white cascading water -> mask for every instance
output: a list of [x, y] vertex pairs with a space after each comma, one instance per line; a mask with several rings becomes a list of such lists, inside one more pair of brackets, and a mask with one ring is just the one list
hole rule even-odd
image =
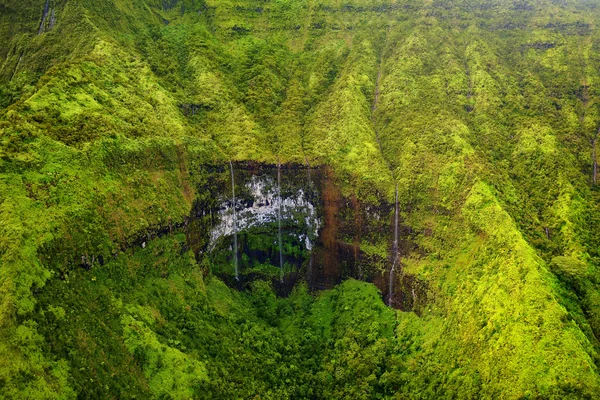
[[[310, 166], [307, 161], [307, 170], [308, 184], [306, 194], [306, 212], [308, 216], [311, 210], [309, 209], [310, 203], [309, 194], [312, 189], [312, 183], [310, 171]], [[312, 277], [313, 259], [312, 244], [310, 240], [310, 232], [307, 232], [307, 248], [310, 253], [309, 255], [308, 276], [309, 278]], [[308, 220], [306, 225], [310, 227]]]
[[393, 256], [393, 260], [391, 268], [390, 267], [389, 282], [388, 305], [392, 307], [393, 297], [393, 291], [394, 277], [396, 266], [399, 260], [398, 247], [398, 220], [399, 216], [398, 199], [398, 185], [396, 182], [395, 195], [395, 205], [394, 228], [394, 233], [393, 250], [392, 248]]
[[235, 275], [235, 279], [239, 281], [238, 258], [237, 232], [236, 225], [236, 209], [235, 204], [236, 206], [235, 190], [234, 171], [232, 162], [230, 161], [231, 182], [232, 186], [232, 206], [231, 208], [233, 212], [233, 249], [234, 257]]
[[281, 202], [282, 204], [281, 195], [281, 184], [280, 163], [278, 163], [277, 176], [277, 193], [278, 207], [277, 211], [278, 229], [278, 240], [279, 250], [280, 272], [280, 280], [283, 284], [284, 272], [283, 264], [282, 241], [281, 218]]

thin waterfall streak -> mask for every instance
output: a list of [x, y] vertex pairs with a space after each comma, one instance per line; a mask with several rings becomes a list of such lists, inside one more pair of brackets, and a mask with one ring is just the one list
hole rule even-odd
[[283, 266], [282, 239], [281, 222], [281, 189], [280, 164], [278, 161], [277, 179], [277, 183], [278, 205], [278, 240], [279, 250], [280, 272], [280, 280], [283, 284], [284, 273]]
[[394, 244], [395, 258], [397, 261], [398, 257], [398, 243], [399, 217], [398, 196], [398, 185], [396, 182], [395, 193], [395, 223]]
[[45, 26], [45, 22], [49, 12], [49, 0], [46, 0], [45, 5], [43, 11], [42, 18], [38, 32], [38, 35], [40, 35], [44, 32]]
[[[308, 272], [307, 274], [309, 285], [312, 277], [313, 260], [312, 243], [311, 243], [309, 234], [310, 226], [311, 225], [307, 224], [307, 232], [306, 232], [311, 248], [307, 250], [310, 252], [309, 257]], [[312, 183], [310, 171], [310, 166], [307, 160], [307, 167], [308, 185], [308, 189], [306, 192], [306, 212], [309, 216], [309, 207], [310, 201], [309, 194], [312, 187]]]
[[391, 269], [390, 268], [389, 281], [388, 301], [388, 306], [392, 307], [393, 295], [393, 286], [394, 274], [394, 270], [393, 265]]
[[399, 260], [398, 241], [398, 231], [399, 225], [398, 221], [399, 217], [398, 196], [398, 185], [396, 182], [395, 193], [395, 204], [394, 227], [394, 238], [392, 252], [393, 261], [390, 269], [389, 280], [388, 306], [392, 306], [393, 296], [393, 291], [394, 275], [396, 267]]
[[235, 275], [235, 279], [239, 281], [238, 258], [237, 231], [236, 222], [236, 211], [235, 206], [236, 208], [235, 190], [234, 171], [232, 161], [230, 161], [230, 167], [232, 190], [232, 199], [233, 221], [233, 239], [234, 239], [233, 243], [234, 257]]

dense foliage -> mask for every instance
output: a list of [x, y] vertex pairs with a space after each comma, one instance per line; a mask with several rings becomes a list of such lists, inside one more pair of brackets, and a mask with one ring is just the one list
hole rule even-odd
[[[595, 2], [583, 0], [464, 0], [442, 1], [398, 0], [224, 0], [20, 0], [0, 0], [0, 199], [0, 398], [351, 398], [597, 398], [600, 394], [600, 279], [600, 220], [597, 161], [600, 103], [600, 10]], [[207, 259], [194, 259], [177, 234], [149, 241], [143, 250], [134, 243], [156, 230], [181, 225], [197, 199], [211, 195], [200, 190], [209, 173], [201, 166], [232, 160], [330, 165], [342, 195], [373, 203], [381, 196], [392, 203], [397, 184], [406, 246], [401, 268], [428, 284], [427, 304], [416, 314], [386, 309], [372, 285], [351, 280], [328, 292], [312, 295], [300, 284], [288, 299], [277, 298], [268, 283], [258, 281], [246, 292], [231, 290], [212, 275]], [[389, 248], [388, 238], [364, 238], [363, 251], [385, 255]]]
[[[383, 304], [373, 285], [350, 280], [333, 290], [315, 298], [300, 285], [288, 299], [277, 298], [267, 282], [255, 281], [251, 290], [241, 293], [227, 287], [216, 278], [204, 279], [192, 255], [181, 252], [185, 237], [153, 240], [145, 249], [127, 253], [92, 271], [78, 270], [64, 280], [52, 280], [38, 298], [39, 304], [31, 322], [42, 336], [49, 338], [42, 349], [53, 356], [69, 361], [69, 383], [77, 393], [86, 398], [162, 397], [175, 398], [247, 398], [258, 394], [265, 398], [327, 398], [349, 396], [368, 399], [375, 393], [392, 393], [392, 388], [401, 386], [400, 378], [386, 373], [386, 365], [410, 354], [409, 349], [398, 349], [409, 338], [394, 339], [394, 312]], [[394, 362], [395, 368], [404, 368], [402, 363]]]

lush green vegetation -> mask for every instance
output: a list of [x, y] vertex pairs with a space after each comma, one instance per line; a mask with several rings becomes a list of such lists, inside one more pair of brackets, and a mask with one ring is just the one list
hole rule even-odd
[[[593, 1], [409, 0], [227, 0], [109, 0], [0, 0], [0, 195], [0, 398], [397, 398], [595, 398], [600, 396], [600, 250], [597, 162], [600, 103], [600, 10]], [[374, 286], [353, 280], [314, 296], [300, 283], [289, 298], [277, 298], [269, 283], [257, 280], [247, 292], [232, 291], [214, 276], [209, 259], [191, 255], [176, 227], [185, 221], [195, 201], [211, 198], [203, 189], [211, 173], [203, 166], [232, 160], [328, 165], [342, 196], [369, 204], [392, 201], [397, 183], [405, 243], [401, 268], [428, 284], [427, 302], [414, 314], [385, 308]], [[377, 232], [363, 232], [361, 250], [383, 259], [391, 240]], [[149, 241], [144, 249], [131, 244], [166, 228], [175, 234]]]
[[180, 253], [186, 237], [176, 237], [152, 241], [145, 249], [120, 255], [117, 259], [90, 271], [78, 270], [62, 280], [54, 280], [42, 290], [31, 324], [37, 326], [39, 334], [50, 339], [41, 347], [47, 356], [67, 360], [70, 368], [67, 383], [83, 397], [111, 397], [230, 398], [247, 398], [256, 395], [268, 398], [326, 398], [347, 396], [369, 398], [374, 393], [390, 392], [402, 382], [387, 372], [385, 366], [391, 359], [409, 355], [409, 348], [398, 353], [394, 337], [395, 313], [384, 305], [373, 285], [350, 280], [334, 290], [315, 297], [300, 285], [288, 299], [277, 298], [267, 282], [255, 281], [250, 291], [240, 292], [228, 288], [216, 278], [205, 279], [190, 253]]

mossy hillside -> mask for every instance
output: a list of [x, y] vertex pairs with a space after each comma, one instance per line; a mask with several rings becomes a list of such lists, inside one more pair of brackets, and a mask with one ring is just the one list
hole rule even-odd
[[[146, 251], [133, 257], [129, 254], [122, 254], [99, 269], [95, 269], [93, 276], [83, 276], [84, 270], [76, 270], [62, 280], [55, 280], [44, 290], [35, 317], [40, 323], [40, 328], [55, 332], [48, 344], [58, 356], [66, 358], [74, 367], [72, 384], [76, 391], [93, 397], [114, 396], [157, 396], [173, 392], [179, 399], [193, 395], [193, 387], [206, 379], [206, 369], [203, 361], [199, 361], [181, 351], [185, 346], [162, 340], [157, 336], [155, 318], [162, 320], [159, 310], [152, 308], [145, 297], [158, 291], [171, 298], [163, 304], [169, 307], [177, 307], [180, 290], [187, 288], [196, 295], [201, 294], [204, 289], [200, 272], [191, 269], [195, 262], [190, 254], [179, 256], [185, 238], [180, 238], [150, 243]], [[166, 274], [171, 274], [171, 281], [166, 286], [157, 281]], [[54, 303], [57, 298], [61, 299], [56, 307], [44, 310], [43, 302]], [[87, 358], [99, 358], [99, 363], [93, 367], [85, 364]], [[120, 293], [132, 295], [126, 298], [112, 294], [115, 290]], [[71, 285], [77, 286], [79, 290], [69, 290]], [[148, 291], [143, 293], [141, 287], [146, 287]], [[140, 299], [131, 303], [131, 298]], [[146, 264], [151, 257], [152, 263]], [[130, 289], [122, 291], [125, 286]]]
[[[472, 178], [477, 175], [489, 176], [493, 183], [505, 188], [511, 186], [505, 181], [500, 185], [490, 171], [507, 171], [501, 168], [489, 169], [497, 162], [501, 166], [502, 153], [510, 148], [510, 144], [492, 143], [501, 134], [515, 132], [510, 128], [499, 126], [496, 121], [515, 121], [515, 115], [491, 118], [489, 109], [496, 113], [498, 107], [488, 102], [499, 97], [494, 88], [503, 87], [510, 89], [513, 84], [500, 74], [496, 77], [482, 71], [480, 79], [489, 81], [478, 88], [463, 81], [462, 88], [465, 97], [457, 96], [451, 91], [453, 79], [461, 80], [470, 77], [454, 77], [452, 66], [459, 66], [461, 61], [451, 48], [433, 47], [421, 38], [441, 34], [440, 27], [434, 24], [400, 38], [406, 47], [398, 47], [397, 43], [384, 54], [390, 61], [383, 63], [381, 99], [374, 116], [395, 115], [398, 122], [388, 120], [378, 131], [384, 148], [399, 156], [389, 158], [391, 165], [395, 166], [401, 180], [400, 191], [405, 218], [415, 233], [415, 240], [429, 257], [414, 255], [419, 264], [431, 266], [423, 269], [412, 267], [412, 259], [406, 260], [408, 272], [417, 274], [437, 286], [438, 299], [454, 299], [454, 306], [467, 306], [466, 298], [476, 298], [478, 303], [485, 300], [481, 298], [488, 290], [480, 277], [472, 279], [468, 275], [472, 261], [464, 258], [455, 258], [455, 249], [481, 241], [489, 256], [475, 262], [478, 268], [486, 268], [486, 275], [494, 276], [487, 268], [492, 266], [494, 259], [503, 260], [504, 265], [522, 265], [531, 277], [546, 283], [521, 286], [517, 281], [507, 282], [510, 294], [526, 290], [528, 298], [535, 294], [530, 290], [544, 285], [549, 288], [548, 295], [540, 293], [538, 299], [551, 298], [562, 289], [546, 274], [545, 263], [533, 256], [534, 251], [526, 246], [521, 250], [524, 254], [514, 261], [501, 249], [510, 248], [512, 253], [523, 244], [500, 242], [486, 237], [477, 239], [477, 230], [487, 226], [495, 236], [499, 230], [505, 235], [520, 235], [514, 225], [490, 220], [483, 223], [471, 235], [465, 235], [468, 224], [456, 211], [457, 207], [470, 207], [474, 193], [481, 191], [480, 183]], [[515, 213], [547, 207], [551, 209], [559, 197], [556, 192], [573, 190], [573, 184], [557, 177], [573, 174], [572, 165], [561, 169], [560, 163], [568, 162], [551, 158], [559, 144], [553, 137], [535, 134], [535, 141], [527, 145], [527, 132], [522, 132], [520, 145], [515, 147], [515, 157], [520, 157], [513, 169], [527, 168], [529, 189], [512, 187], [521, 199], [535, 199], [542, 202], [534, 206], [522, 206], [519, 210], [508, 208]], [[563, 334], [571, 330], [569, 344], [562, 347], [577, 348], [593, 372], [597, 342], [583, 317], [590, 314], [578, 309], [572, 314], [589, 337], [583, 337], [576, 325], [559, 329]], [[583, 222], [574, 230], [571, 218], [581, 219], [576, 210], [585, 213], [590, 209], [568, 201], [561, 214], [570, 219], [555, 222], [569, 238], [560, 242], [582, 249], [575, 244], [588, 241], [574, 232], [590, 231]], [[503, 379], [491, 376], [499, 371], [486, 371], [487, 360], [479, 366], [465, 369], [478, 371], [477, 375], [462, 376], [455, 387], [470, 388], [481, 379], [483, 383], [477, 395], [497, 395], [492, 383]], [[522, 310], [523, 315], [533, 315], [536, 308], [556, 310], [554, 316], [540, 316], [540, 321], [554, 320], [560, 326], [568, 314], [564, 313], [562, 299], [550, 306], [537, 305], [527, 311]], [[495, 300], [475, 311], [485, 321], [494, 320], [493, 314], [512, 307]], [[575, 396], [597, 391], [596, 378], [590, 373], [590, 381], [582, 387], [577, 388], [575, 375], [571, 379]], [[487, 344], [492, 338], [467, 334], [462, 340], [485, 340]], [[474, 327], [478, 324], [472, 320], [467, 323], [452, 321], [449, 325]], [[444, 315], [464, 316], [472, 313], [457, 309]], [[489, 192], [484, 203], [496, 201], [497, 192]], [[552, 323], [549, 327], [535, 328], [547, 331], [541, 338], [558, 328]], [[445, 343], [437, 354], [452, 350], [450, 343]], [[484, 124], [495, 124], [484, 134], [481, 130]], [[487, 71], [499, 62], [492, 58], [488, 63]], [[512, 360], [518, 363], [528, 358], [522, 354]], [[521, 224], [531, 223], [527, 217], [517, 217]], [[515, 384], [513, 396], [523, 395], [527, 391], [520, 392]], [[541, 376], [542, 372], [531, 372], [520, 376]], [[420, 98], [427, 97], [428, 108], [424, 109]], [[528, 335], [521, 332], [513, 336], [527, 340]], [[478, 209], [483, 219], [491, 210]], [[520, 122], [535, 119], [528, 115], [523, 115]], [[533, 184], [535, 178], [545, 180], [543, 185]], [[537, 390], [551, 390], [552, 382]], [[533, 386], [534, 378], [523, 378], [533, 380], [520, 387]], [[478, 283], [470, 288], [463, 283], [474, 281]], [[470, 356], [475, 360], [482, 355], [475, 352]], [[465, 251], [473, 256], [482, 250]], [[582, 191], [587, 191], [587, 185], [580, 181]], [[580, 258], [587, 259], [585, 252], [578, 252]], [[512, 348], [534, 347], [518, 344]], [[544, 163], [530, 167], [542, 158]], [[393, 42], [399, 39], [390, 35], [389, 41]], [[503, 79], [504, 83], [500, 86], [494, 82]], [[445, 59], [443, 69], [438, 60]], [[532, 158], [531, 151], [541, 155]], [[435, 375], [432, 369], [424, 374]], [[538, 339], [534, 336], [529, 337], [535, 343]], [[454, 376], [449, 371], [442, 376]], [[549, 380], [565, 377], [561, 374]], [[412, 68], [410, 74], [403, 68]], [[421, 71], [427, 71], [426, 75], [420, 76]], [[527, 368], [516, 367], [522, 372]]]
[[[0, 69], [2, 80], [0, 87], [2, 106], [5, 107], [23, 96], [31, 95], [31, 86], [52, 67], [87, 54], [102, 40], [117, 41], [128, 48], [132, 44], [131, 31], [146, 32], [150, 27], [162, 24], [160, 15], [148, 8], [144, 1], [138, 1], [134, 3], [117, 1], [100, 3], [89, 1], [78, 2], [62, 0], [51, 0], [47, 1], [48, 11], [43, 27], [41, 21], [46, 1], [27, 0], [16, 5], [6, 1], [0, 4], [3, 11], [0, 20], [0, 36], [7, 45], [2, 48], [3, 63]], [[53, 24], [48, 22], [53, 18]]]
[[[435, 140], [439, 145], [433, 151], [413, 143], [401, 147], [401, 171], [415, 171], [401, 174], [406, 183], [400, 189], [404, 220], [414, 231], [413, 239], [419, 246], [418, 251], [404, 261], [406, 272], [420, 277], [431, 283], [430, 306], [434, 315], [445, 316], [442, 324], [435, 317], [431, 322], [440, 335], [429, 333], [426, 340], [431, 350], [424, 350], [418, 357], [427, 357], [426, 368], [421, 368], [413, 382], [429, 381], [426, 392], [422, 387], [414, 386], [415, 392], [434, 396], [460, 389], [461, 396], [498, 396], [501, 390], [505, 395], [517, 397], [532, 393], [554, 393], [557, 381], [566, 377], [566, 371], [551, 378], [546, 372], [531, 370], [530, 365], [540, 365], [536, 362], [520, 363], [539, 351], [517, 355], [514, 349], [547, 348], [542, 339], [560, 330], [561, 340], [568, 340], [560, 349], [571, 348], [587, 360], [588, 382], [580, 386], [578, 381], [580, 373], [573, 375], [569, 384], [557, 392], [564, 396], [571, 392], [575, 397], [596, 392], [598, 383], [594, 373], [598, 342], [588, 327], [591, 321], [583, 310], [574, 308], [565, 313], [565, 301], [554, 297], [562, 290], [547, 273], [545, 264], [525, 242], [511, 218], [502, 211], [494, 195], [487, 186], [472, 177], [483, 169], [482, 160], [474, 154], [474, 149], [459, 135], [423, 135], [421, 130], [417, 136], [408, 136], [409, 140], [424, 143]], [[495, 347], [492, 356], [487, 345], [495, 340], [495, 334], [501, 343], [519, 338], [525, 341], [509, 345], [501, 369], [489, 368], [496, 363], [485, 359], [500, 355], [504, 345]], [[494, 385], [504, 379], [498, 374], [506, 372], [510, 364], [524, 380], [512, 387], [512, 394]], [[519, 317], [509, 317], [504, 310], [513, 310], [520, 315], [534, 316], [541, 310], [554, 310], [548, 315], [541, 313], [535, 324], [526, 321], [518, 328]], [[469, 354], [464, 360], [452, 365], [436, 360], [443, 353], [443, 359], [461, 360], [464, 352], [455, 347], [457, 342], [468, 343]], [[452, 132], [453, 125], [457, 133], [469, 137], [467, 126], [455, 122], [433, 132]], [[495, 326], [500, 321], [504, 323], [512, 318], [511, 328], [519, 329], [518, 333], [508, 334], [506, 326]], [[509, 305], [500, 300], [503, 291], [516, 303]], [[548, 382], [536, 387], [541, 376], [547, 376]], [[431, 376], [445, 376], [445, 382], [431, 380]], [[522, 307], [537, 296], [537, 300], [528, 308]], [[420, 198], [410, 192], [431, 194]], [[440, 176], [437, 180], [427, 179], [428, 174]], [[567, 323], [572, 317], [580, 325]], [[521, 300], [515, 299], [516, 293], [523, 293]], [[473, 309], [467, 299], [475, 299]], [[455, 337], [457, 341], [447, 340], [449, 336]], [[457, 204], [463, 212], [456, 213]], [[486, 344], [479, 349], [478, 341]], [[538, 290], [546, 286], [547, 293]], [[485, 301], [493, 293], [493, 300]], [[441, 373], [447, 366], [450, 370]], [[478, 371], [471, 374], [465, 371]]]
[[[422, 245], [431, 245], [437, 250], [426, 257], [412, 257], [404, 260], [405, 272], [416, 275], [431, 283], [428, 303], [421, 318], [425, 333], [418, 340], [423, 344], [415, 358], [420, 361], [408, 370], [416, 375], [408, 384], [406, 390], [417, 395], [435, 397], [447, 393], [460, 393], [461, 397], [481, 398], [501, 395], [516, 398], [533, 395], [579, 398], [590, 396], [597, 392], [598, 383], [596, 374], [597, 342], [581, 309], [565, 303], [568, 296], [533, 249], [525, 242], [508, 215], [499, 206], [485, 184], [477, 183], [470, 193], [463, 209], [465, 222], [472, 227], [467, 237], [464, 236], [464, 225], [447, 221], [436, 229], [439, 233], [415, 238]], [[575, 352], [579, 354], [576, 362], [561, 372], [553, 373], [558, 364], [548, 367], [546, 351], [565, 361]], [[498, 388], [497, 384], [513, 373], [520, 378], [509, 387]], [[585, 367], [581, 368], [581, 360], [585, 360]], [[579, 372], [570, 375], [575, 367]], [[559, 356], [564, 349], [568, 352]]]
[[[212, 17], [190, 13], [192, 8], [182, 4], [188, 12], [183, 17], [174, 14], [167, 26], [157, 29], [154, 19], [138, 7], [126, 7], [116, 3], [99, 10], [86, 4], [86, 10], [98, 24], [93, 41], [108, 41], [107, 33], [132, 55], [131, 31], [135, 29], [142, 40], [135, 45], [145, 58], [163, 86], [171, 91], [179, 106], [196, 106], [203, 117], [201, 124], [194, 124], [195, 129], [208, 131], [233, 158], [247, 158], [306, 162], [307, 156], [298, 156], [301, 145], [303, 134], [291, 135], [281, 124], [302, 124], [302, 114], [312, 107], [337, 74], [338, 67], [322, 57], [295, 57], [285, 45], [287, 32], [264, 39], [255, 39], [248, 35], [240, 37], [232, 36], [226, 46], [218, 44], [197, 22]], [[304, 71], [295, 82], [303, 86], [303, 104], [291, 98], [280, 108], [281, 103], [288, 96], [284, 89], [295, 70]], [[122, 129], [123, 125], [107, 123], [87, 115], [79, 120], [63, 121], [62, 125], [76, 126], [85, 130], [85, 123], [106, 126], [105, 132]], [[87, 101], [89, 106], [100, 114], [97, 104], [82, 93], [67, 93], [81, 103]], [[129, 24], [112, 22], [112, 14], [116, 9], [123, 12]], [[280, 114], [298, 116], [298, 121], [287, 122], [286, 116], [272, 122], [272, 115]], [[354, 34], [337, 35], [347, 47]], [[227, 16], [230, 11], [220, 4], [213, 12]], [[54, 89], [59, 93], [71, 91], [60, 84]], [[122, 98], [135, 103], [135, 97], [125, 93]], [[360, 90], [366, 95], [373, 91], [367, 86]], [[148, 109], [137, 108], [136, 112], [148, 115]], [[281, 128], [269, 133], [271, 125]], [[319, 43], [327, 42], [328, 38], [318, 39]], [[266, 87], [270, 89], [256, 91], [257, 87]], [[110, 69], [123, 69], [111, 64]], [[117, 58], [126, 58], [123, 52]], [[145, 20], [147, 26], [139, 28]], [[139, 107], [147, 107], [144, 101]], [[51, 96], [45, 102], [53, 101]], [[144, 132], [131, 132], [138, 135]], [[26, 63], [22, 68], [27, 71]], [[58, 117], [55, 113], [50, 118]], [[261, 18], [270, 13], [265, 12]]]
[[[559, 381], [566, 387], [571, 387], [575, 394], [593, 393], [598, 383], [594, 372], [596, 368], [593, 360], [597, 356], [593, 346], [583, 335], [575, 323], [569, 321], [567, 311], [553, 297], [555, 282], [544, 265], [522, 238], [508, 215], [493, 201], [488, 188], [481, 184], [475, 184], [462, 211], [469, 222], [489, 236], [488, 241], [503, 249], [509, 249], [510, 255], [498, 267], [497, 277], [487, 272], [478, 282], [477, 289], [486, 293], [478, 307], [484, 310], [497, 302], [515, 302], [514, 306], [507, 304], [497, 310], [494, 316], [486, 321], [486, 326], [475, 334], [481, 338], [508, 329], [515, 329], [514, 333], [508, 335], [512, 340], [500, 339], [498, 344], [517, 361], [514, 367], [520, 371], [521, 385], [526, 386], [534, 385], [540, 390], [556, 390], [550, 388], [557, 385]], [[540, 354], [544, 352], [567, 351], [561, 358], [566, 359], [571, 351], [579, 351], [578, 360], [575, 364], [580, 368], [584, 359], [586, 364], [580, 373], [568, 376], [574, 365], [557, 374], [549, 373], [549, 366], [540, 360], [547, 357], [523, 353], [523, 349], [536, 348], [535, 353]], [[480, 257], [487, 265], [486, 270], [495, 268], [495, 263], [486, 260], [491, 254], [494, 258], [496, 251], [480, 251], [475, 263]], [[482, 374], [483, 378], [495, 383], [503, 379], [500, 374], [510, 373], [507, 367], [501, 371], [491, 371], [489, 378]], [[505, 312], [514, 312], [512, 327], [501, 325], [512, 319]], [[498, 389], [490, 387], [490, 395], [498, 394]], [[552, 336], [562, 330], [561, 338]], [[492, 286], [487, 288], [482, 281], [487, 281]], [[499, 348], [497, 353], [502, 358], [503, 351]], [[485, 211], [475, 216], [472, 211]], [[538, 379], [545, 374], [546, 380]], [[486, 364], [491, 365], [491, 360], [487, 360]], [[485, 299], [493, 299], [489, 304]], [[477, 326], [474, 320], [471, 326]]]
[[[169, 139], [151, 139], [145, 142], [121, 138], [97, 142], [83, 150], [78, 150], [44, 139], [32, 146], [30, 151], [40, 160], [35, 169], [30, 168], [25, 174], [5, 172], [3, 176], [2, 203], [2, 281], [3, 285], [2, 318], [4, 340], [2, 373], [6, 382], [13, 382], [18, 374], [29, 374], [34, 369], [40, 377], [37, 385], [43, 385], [43, 379], [55, 382], [45, 362], [30, 364], [36, 356], [37, 340], [30, 343], [27, 351], [15, 354], [14, 347], [8, 347], [26, 326], [35, 338], [35, 328], [27, 322], [36, 302], [30, 290], [42, 288], [49, 278], [65, 277], [78, 268], [84, 258], [89, 265], [93, 257], [97, 260], [101, 257], [107, 260], [141, 233], [150, 232], [156, 227], [179, 223], [189, 214], [199, 180], [199, 160], [213, 160], [215, 153], [206, 154], [207, 147], [202, 143], [191, 141], [179, 143]], [[11, 387], [15, 390], [25, 390], [23, 385], [33, 384], [26, 380]]]
[[16, 110], [9, 110], [5, 117], [9, 123], [14, 121], [14, 126], [7, 126], [7, 131], [15, 136], [43, 134], [66, 144], [76, 146], [105, 137], [114, 137], [116, 133], [132, 137], [149, 136], [161, 131], [163, 137], [180, 137], [184, 135], [187, 125], [183, 117], [179, 115], [177, 105], [171, 95], [160, 87], [148, 68], [133, 57], [128, 57], [126, 53], [105, 42], [99, 42], [90, 54], [74, 63], [68, 63], [56, 68], [49, 77], [38, 82], [36, 93], [18, 105]]
[[[191, 164], [197, 159], [246, 159], [331, 163], [348, 193], [356, 189], [362, 199], [383, 192], [391, 202], [396, 180], [399, 184], [403, 222], [418, 248], [404, 260], [406, 270], [426, 280], [433, 289], [432, 313], [399, 324], [412, 332], [417, 359], [428, 366], [415, 375], [398, 366], [386, 371], [404, 380], [404, 389], [416, 396], [538, 396], [594, 395], [598, 387], [588, 360], [595, 358], [597, 236], [597, 194], [591, 182], [592, 150], [590, 142], [597, 130], [595, 35], [596, 10], [584, 3], [561, 4], [464, 1], [449, 5], [387, 2], [279, 2], [262, 5], [236, 1], [165, 7], [161, 4], [65, 3], [62, 13], [73, 17], [59, 19], [55, 29], [39, 35], [26, 10], [6, 14], [24, 34], [16, 35], [1, 74], [7, 75], [18, 62], [20, 46], [30, 45], [8, 87], [3, 104], [16, 103], [6, 111], [2, 127], [3, 213], [3, 259], [10, 295], [5, 305], [12, 346], [5, 354], [22, 371], [35, 371], [40, 379], [23, 379], [21, 389], [69, 392], [64, 364], [41, 356], [35, 326], [27, 321], [35, 300], [29, 290], [43, 285], [50, 270], [70, 272], [64, 265], [71, 254], [109, 254], [116, 241], [150, 225], [179, 220], [189, 205], [179, 159]], [[37, 171], [52, 160], [51, 174], [106, 147], [115, 152], [105, 173], [93, 157], [57, 185]], [[515, 385], [498, 383], [507, 371], [525, 370]], [[502, 346], [492, 349], [488, 343], [516, 345], [523, 353], [513, 356]], [[38, 247], [62, 256], [38, 259]], [[521, 294], [523, 300], [516, 305], [505, 293]], [[561, 346], [545, 345], [538, 336], [551, 338]], [[153, 342], [152, 336], [136, 323], [145, 341]], [[564, 353], [571, 351], [583, 363], [576, 365]], [[81, 42], [67, 40], [66, 32], [81, 37]], [[72, 28], [85, 18], [85, 32]], [[379, 76], [379, 100], [372, 111]], [[496, 351], [502, 360], [489, 367]], [[498, 295], [499, 301], [486, 295], [486, 288]], [[16, 318], [13, 304], [26, 313]], [[29, 184], [41, 201], [32, 201]], [[471, 354], [473, 361], [460, 359], [460, 354]], [[549, 265], [558, 280], [544, 272]], [[569, 378], [577, 374], [582, 377], [580, 384]], [[108, 61], [91, 55], [113, 55]], [[388, 246], [378, 242], [377, 253]], [[83, 185], [74, 177], [85, 176]]]
[[[538, 94], [540, 90], [547, 94], [543, 100], [528, 89], [523, 92], [521, 100], [510, 102], [516, 106], [511, 113], [504, 114], [501, 120], [509, 122], [512, 129], [494, 128], [499, 132], [505, 132], [506, 141], [493, 146], [487, 154], [487, 160], [497, 159], [500, 154], [506, 154], [506, 159], [492, 162], [499, 167], [490, 179], [507, 208], [530, 243], [535, 246], [548, 265], [553, 255], [571, 256], [589, 263], [583, 270], [595, 269], [593, 260], [597, 251], [597, 235], [593, 228], [596, 212], [596, 195], [589, 185], [589, 164], [592, 160], [589, 138], [597, 130], [592, 125], [597, 124], [596, 109], [588, 92], [587, 81], [593, 81], [595, 75], [589, 68], [589, 48], [594, 39], [538, 30], [523, 38], [515, 38], [515, 43], [526, 49], [520, 57], [508, 48], [503, 49], [503, 58], [511, 58], [529, 70], [526, 76], [513, 73], [510, 67], [503, 67], [503, 75], [515, 77], [503, 86], [508, 87], [520, 85], [535, 85]], [[596, 326], [592, 300], [584, 300], [583, 312], [567, 302], [563, 302], [596, 347], [597, 342], [586, 325]], [[487, 111], [476, 117], [481, 121], [499, 120]], [[584, 298], [588, 297], [585, 290], [576, 291]], [[580, 87], [574, 93], [566, 87]], [[546, 43], [548, 49], [541, 48], [540, 43]], [[583, 315], [587, 315], [588, 321], [581, 321]], [[479, 113], [476, 106], [473, 115]], [[510, 170], [510, 178], [504, 174]], [[502, 153], [511, 150], [512, 154]]]
[[[377, 138], [372, 126], [370, 112], [375, 84], [377, 54], [371, 43], [366, 40], [359, 43], [347, 59], [345, 67], [342, 71], [329, 97], [319, 104], [309, 116], [305, 144], [308, 154], [320, 161], [333, 165], [340, 175], [355, 187], [362, 185], [370, 187], [381, 187], [390, 186], [389, 172], [378, 148]], [[347, 135], [351, 131], [353, 135]]]

